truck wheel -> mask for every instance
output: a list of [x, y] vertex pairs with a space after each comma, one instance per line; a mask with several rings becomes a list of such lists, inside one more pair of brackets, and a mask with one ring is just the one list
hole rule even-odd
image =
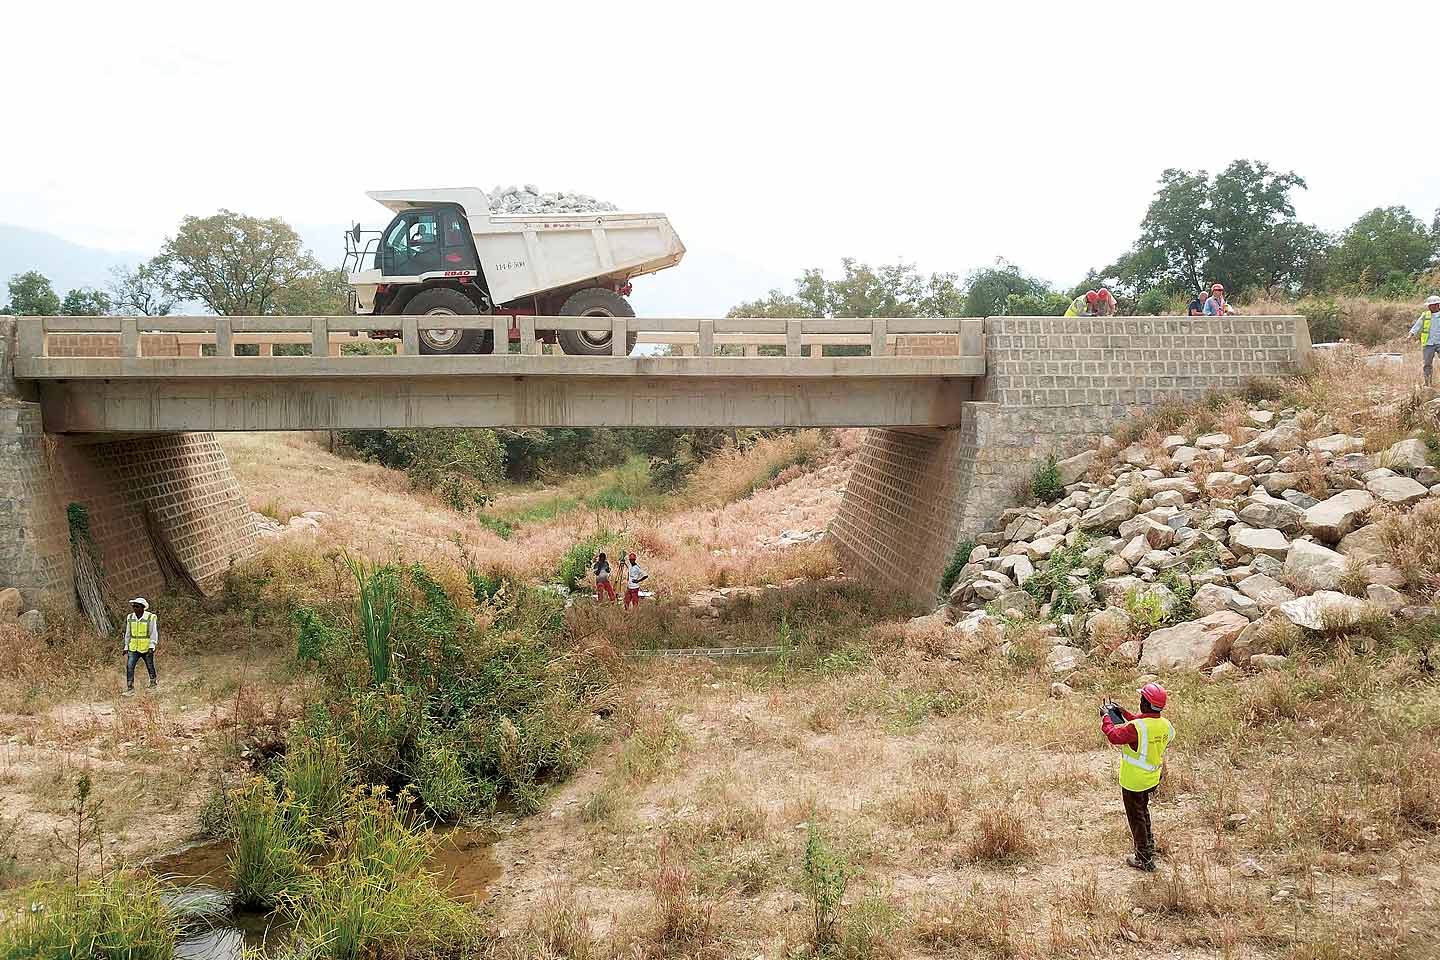
[[[421, 329], [419, 333], [419, 346], [421, 355], [489, 354], [493, 352], [493, 330]], [[472, 316], [480, 313], [473, 301], [458, 290], [442, 287], [437, 287], [420, 292], [407, 303], [403, 310], [404, 314]]]
[[[625, 298], [612, 290], [597, 287], [584, 289], [572, 294], [561, 307], [560, 315], [605, 318], [635, 316], [633, 309]], [[592, 331], [557, 331], [557, 340], [566, 355], [607, 356], [612, 354], [612, 332], [608, 323]], [[633, 351], [638, 336], [633, 332], [627, 334], [626, 355]]]

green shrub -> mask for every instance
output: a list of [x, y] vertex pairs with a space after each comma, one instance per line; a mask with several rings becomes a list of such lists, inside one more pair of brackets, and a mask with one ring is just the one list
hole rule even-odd
[[1035, 499], [1043, 503], [1049, 503], [1061, 499], [1065, 493], [1056, 464], [1056, 459], [1054, 455], [1049, 455], [1045, 461], [1036, 468], [1031, 477], [1031, 492]]
[[383, 566], [376, 568], [357, 558], [347, 557], [347, 562], [359, 588], [357, 604], [357, 620], [374, 683], [378, 685], [385, 683], [390, 675], [392, 656], [392, 633], [398, 601], [398, 577], [393, 568]]
[[326, 659], [328, 651], [334, 646], [342, 643], [344, 638], [342, 632], [325, 621], [316, 610], [310, 607], [298, 607], [291, 614], [291, 620], [296, 632], [296, 656], [299, 661], [306, 663], [319, 663]]
[[666, 458], [652, 458], [649, 464], [649, 480], [651, 487], [660, 492], [671, 492], [682, 488], [698, 466], [698, 462], [687, 455], [677, 455]]
[[232, 846], [228, 867], [240, 905], [253, 908], [268, 908], [276, 906], [287, 892], [292, 891], [305, 870], [306, 846], [301, 830], [302, 817], [291, 801], [277, 797], [275, 784], [263, 777], [256, 777], [231, 791], [227, 798], [227, 834]]
[[477, 785], [465, 766], [461, 750], [439, 735], [431, 734], [421, 736], [417, 744], [415, 760], [411, 767], [411, 782], [426, 811], [437, 819], [451, 820], [469, 813], [477, 807]]
[[841, 910], [844, 896], [851, 874], [849, 863], [825, 841], [812, 819], [807, 825], [807, 840], [802, 863], [803, 885], [812, 909], [812, 943], [817, 951], [823, 951], [837, 942]]
[[513, 534], [515, 530], [515, 524], [508, 520], [479, 512], [474, 518], [479, 524], [494, 533], [502, 539], [508, 540]]
[[282, 780], [296, 806], [296, 814], [304, 829], [331, 832], [337, 827], [353, 782], [348, 757], [343, 743], [333, 736], [315, 737], [307, 735], [302, 728], [297, 728], [290, 738], [281, 772]]
[[972, 541], [967, 540], [961, 542], [952, 553], [942, 574], [940, 585], [940, 596], [947, 596], [959, 577], [964, 566], [968, 564], [970, 555], [973, 551], [974, 545]]
[[1312, 342], [1317, 343], [1339, 341], [1344, 333], [1345, 314], [1343, 307], [1332, 297], [1312, 297], [1300, 301], [1296, 308], [1307, 321]]
[[1140, 294], [1135, 303], [1135, 314], [1148, 316], [1171, 315], [1184, 315], [1185, 311], [1182, 304], [1177, 310], [1177, 299], [1169, 292], [1162, 288], [1151, 288]]
[[438, 886], [426, 866], [434, 841], [429, 832], [407, 821], [383, 790], [370, 790], [353, 796], [332, 858], [306, 875], [282, 904], [283, 915], [294, 927], [296, 940], [308, 946], [307, 957], [346, 960], [362, 957], [431, 956], [442, 950], [448, 955], [469, 955], [479, 934], [477, 915], [449, 897]]
[[0, 924], [0, 959], [16, 960], [170, 960], [184, 924], [168, 904], [168, 888], [157, 879], [120, 872], [78, 885], [40, 885], [26, 891], [20, 902], [36, 907], [18, 912], [10, 922]]
[[619, 512], [627, 511], [634, 508], [637, 502], [635, 497], [618, 486], [612, 486], [602, 490], [586, 499], [587, 505], [593, 509], [604, 509]]
[[589, 576], [592, 563], [598, 550], [607, 544], [616, 541], [617, 534], [609, 530], [600, 530], [573, 545], [563, 556], [556, 570], [555, 581], [562, 585], [571, 592], [578, 590], [581, 582]]

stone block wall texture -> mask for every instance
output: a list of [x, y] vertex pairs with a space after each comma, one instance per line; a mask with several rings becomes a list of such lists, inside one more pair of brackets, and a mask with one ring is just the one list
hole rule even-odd
[[1212, 390], [1235, 390], [1249, 380], [1289, 376], [1310, 363], [1310, 339], [1303, 319], [1234, 317], [1215, 320], [1179, 318], [1001, 318], [985, 320], [986, 376], [975, 401], [964, 404], [960, 428], [923, 435], [872, 429], [859, 454], [830, 536], [848, 572], [927, 601], [933, 598], [946, 562], [958, 542], [988, 530], [1001, 511], [1018, 503], [1017, 491], [1046, 455], [1068, 456], [1124, 421], [1167, 399], [1199, 399]]
[[[186, 571], [207, 591], [217, 586], [230, 562], [253, 554], [258, 542], [252, 518], [227, 458], [213, 434], [197, 433], [147, 436], [90, 443], [85, 437], [45, 436], [39, 404], [20, 400], [14, 380], [8, 379], [14, 340], [14, 320], [0, 318], [0, 503], [0, 586], [19, 586], [27, 604], [36, 603], [42, 593], [74, 594], [66, 505], [74, 501], [86, 506], [110, 592], [130, 594], [160, 592], [168, 586], [144, 521], [147, 509]], [[94, 342], [83, 345], [84, 355], [97, 355]], [[155, 356], [167, 346], [157, 342]], [[144, 350], [152, 352], [149, 336]]]

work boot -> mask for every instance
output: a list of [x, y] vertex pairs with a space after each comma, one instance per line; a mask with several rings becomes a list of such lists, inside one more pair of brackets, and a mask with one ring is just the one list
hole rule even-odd
[[127, 687], [123, 694], [125, 696], [131, 696], [134, 694], [134, 690], [133, 686], [129, 686], [131, 687]]
[[157, 680], [153, 679], [149, 681], [149, 686], [152, 690], [157, 688]]
[[1147, 861], [1140, 859], [1138, 855], [1131, 853], [1125, 860], [1126, 865], [1145, 872], [1155, 872], [1156, 866], [1153, 860]]

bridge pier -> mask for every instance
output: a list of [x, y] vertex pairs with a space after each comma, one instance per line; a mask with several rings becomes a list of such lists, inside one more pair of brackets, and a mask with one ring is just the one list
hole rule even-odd
[[74, 592], [68, 504], [85, 505], [109, 593], [133, 595], [165, 590], [169, 579], [193, 580], [206, 592], [218, 583], [232, 560], [250, 555], [257, 545], [254, 526], [226, 456], [212, 434], [194, 433], [114, 438], [47, 435], [39, 401], [14, 379], [15, 320], [0, 317], [0, 587], [16, 586], [29, 606], [48, 594], [69, 601]]
[[[1312, 347], [1303, 317], [1236, 317], [1204, 320], [1139, 317], [1084, 319], [998, 317], [984, 321], [986, 372], [971, 401], [962, 404], [959, 427], [925, 433], [873, 428], [862, 447], [830, 534], [847, 572], [926, 603], [935, 598], [942, 572], [957, 544], [987, 531], [1004, 510], [1023, 502], [1019, 492], [1046, 456], [1068, 457], [1123, 422], [1168, 399], [1197, 400], [1212, 390], [1237, 390], [1250, 380], [1292, 376], [1310, 367]], [[908, 343], [907, 353], [923, 353], [930, 344]]]

